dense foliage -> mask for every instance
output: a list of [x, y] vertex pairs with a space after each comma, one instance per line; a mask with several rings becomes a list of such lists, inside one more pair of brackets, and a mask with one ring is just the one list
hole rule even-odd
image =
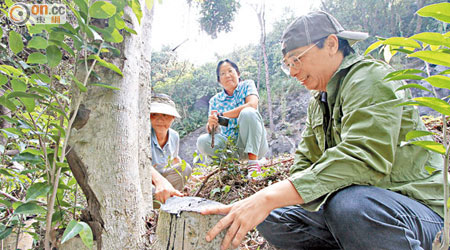
[[[69, 3], [64, 1], [69, 22], [60, 25], [40, 24], [20, 26], [11, 23], [7, 17], [2, 20], [0, 35], [2, 40], [0, 50], [0, 72], [1, 138], [0, 149], [1, 157], [0, 180], [0, 241], [11, 235], [16, 239], [12, 232], [24, 231], [33, 236], [35, 248], [49, 249], [79, 234], [86, 245], [92, 248], [93, 240], [92, 231], [86, 223], [78, 221], [83, 197], [78, 190], [78, 186], [64, 157], [69, 150], [68, 143], [72, 126], [78, 126], [74, 122], [80, 103], [72, 96], [87, 94], [87, 86], [98, 86], [114, 91], [118, 89], [104, 81], [95, 72], [95, 65], [109, 69], [114, 74], [122, 75], [121, 69], [105, 59], [119, 56], [120, 52], [114, 45], [123, 41], [123, 35], [137, 33], [130, 28], [124, 18], [124, 6], [130, 6], [138, 20], [143, 15], [138, 0], [108, 2], [104, 1], [75, 0]], [[15, 3], [7, 1], [0, 7], [3, 14]], [[65, 228], [64, 235], [58, 235]], [[32, 221], [31, 225], [24, 222]]]

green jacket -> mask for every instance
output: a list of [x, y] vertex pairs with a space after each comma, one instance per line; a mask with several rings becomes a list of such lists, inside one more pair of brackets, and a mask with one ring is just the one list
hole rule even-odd
[[[349, 55], [344, 58], [339, 68], [327, 85], [326, 97], [321, 93], [313, 91], [308, 109], [306, 127], [302, 134], [303, 139], [300, 143], [296, 152], [294, 165], [290, 169], [291, 174], [290, 179], [305, 202], [304, 208], [311, 211], [316, 211], [332, 193], [351, 185], [372, 185], [401, 193], [428, 206], [443, 217], [443, 196], [442, 177], [443, 158], [438, 154], [415, 145], [402, 143], [410, 130], [427, 130], [414, 106], [395, 106], [409, 98], [406, 91], [394, 91], [403, 85], [403, 81], [387, 81], [383, 79], [393, 69], [386, 63], [356, 55]], [[430, 174], [425, 170], [426, 165], [438, 170]], [[433, 140], [422, 137], [417, 140]], [[327, 103], [320, 100], [326, 98]]]

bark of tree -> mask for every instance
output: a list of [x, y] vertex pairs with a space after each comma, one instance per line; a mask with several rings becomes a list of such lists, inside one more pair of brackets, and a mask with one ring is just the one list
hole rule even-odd
[[[418, 17], [417, 20], [416, 27], [414, 33], [415, 34], [419, 33], [421, 29], [422, 25], [422, 20], [423, 18]], [[426, 0], [417, 0], [417, 10], [418, 10], [424, 7], [425, 1]], [[415, 16], [417, 16], [416, 14]]]
[[152, 208], [150, 131], [149, 111], [151, 90], [150, 85], [151, 33], [152, 12], [145, 7], [145, 0], [140, 0], [143, 12], [140, 26], [131, 8], [126, 7], [124, 18], [138, 34], [134, 35], [125, 35], [124, 42], [116, 46], [121, 52], [121, 56], [110, 60], [122, 70], [124, 76], [122, 77], [108, 69], [96, 66], [95, 71], [101, 77], [103, 82], [108, 82], [121, 90], [114, 90], [92, 86], [88, 87], [88, 92], [75, 97], [76, 101], [79, 97], [84, 107], [76, 115], [87, 114], [87, 121], [73, 130], [69, 143], [70, 147], [67, 157], [69, 164], [74, 175], [87, 198], [88, 208], [84, 211], [83, 216], [92, 228], [98, 249], [148, 249], [148, 241], [145, 237], [145, 220]]

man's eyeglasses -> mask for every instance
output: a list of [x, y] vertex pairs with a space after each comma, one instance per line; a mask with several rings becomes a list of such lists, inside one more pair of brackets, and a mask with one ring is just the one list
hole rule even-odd
[[290, 68], [299, 69], [302, 67], [302, 63], [301, 58], [302, 57], [310, 50], [316, 45], [320, 42], [316, 42], [308, 48], [298, 55], [281, 61], [281, 68], [284, 73], [289, 76], [290, 76]]

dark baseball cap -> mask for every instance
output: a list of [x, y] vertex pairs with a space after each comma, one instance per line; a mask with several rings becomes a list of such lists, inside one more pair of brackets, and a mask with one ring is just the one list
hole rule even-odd
[[313, 43], [334, 33], [337, 37], [348, 40], [349, 44], [352, 45], [358, 41], [368, 38], [368, 33], [351, 31], [346, 31], [336, 19], [331, 15], [322, 11], [314, 11], [316, 12], [311, 12], [294, 20], [284, 31], [281, 39], [283, 55], [294, 49], [308, 45]]

